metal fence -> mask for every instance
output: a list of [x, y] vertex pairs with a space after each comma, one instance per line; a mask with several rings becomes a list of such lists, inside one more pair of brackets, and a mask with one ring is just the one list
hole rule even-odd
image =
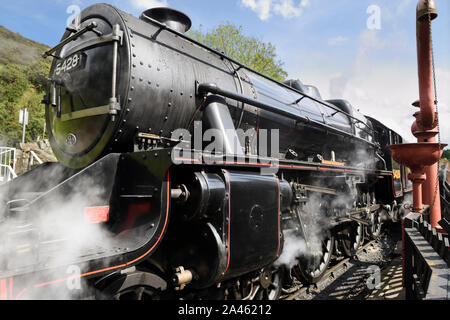
[[449, 236], [445, 233], [440, 233], [435, 229], [418, 214], [414, 213], [405, 218], [404, 223], [404, 283], [406, 298], [408, 300], [450, 300], [450, 271]]
[[4, 183], [9, 181], [17, 177], [16, 172], [15, 174], [16, 160], [16, 149], [12, 148], [4, 147], [0, 147], [0, 183]]

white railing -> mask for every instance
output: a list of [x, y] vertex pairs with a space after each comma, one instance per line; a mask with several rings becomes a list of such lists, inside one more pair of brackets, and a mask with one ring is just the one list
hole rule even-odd
[[0, 147], [0, 183], [8, 182], [17, 177], [16, 172], [15, 174], [16, 160], [16, 149], [12, 148], [4, 147]]
[[28, 166], [28, 170], [32, 170], [31, 169], [34, 163], [34, 159], [35, 160], [39, 163], [37, 164], [43, 164], [43, 161], [38, 157], [34, 151], [30, 150], [30, 156]]

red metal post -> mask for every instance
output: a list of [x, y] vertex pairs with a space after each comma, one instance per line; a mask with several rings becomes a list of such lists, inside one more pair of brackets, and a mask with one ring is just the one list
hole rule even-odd
[[[416, 118], [416, 123], [412, 126], [418, 129], [412, 133], [418, 138], [418, 142], [432, 143], [436, 143], [437, 125], [437, 117], [434, 106], [435, 105], [434, 96], [432, 44], [431, 40], [432, 30], [431, 21], [437, 17], [436, 5], [434, 0], [419, 0], [417, 7], [417, 45], [418, 71], [420, 102], [420, 111]], [[426, 180], [423, 184], [422, 195], [423, 203], [431, 206], [430, 217], [430, 222], [433, 228], [439, 228], [438, 222], [441, 220], [441, 213], [440, 196], [438, 180], [438, 165], [436, 163], [425, 167]], [[414, 197], [419, 196], [414, 191]]]
[[422, 197], [422, 186], [423, 180], [421, 181], [414, 180], [413, 183], [413, 211], [416, 212], [422, 212], [423, 208]]
[[[435, 119], [434, 100], [433, 71], [432, 62], [431, 39], [431, 18], [429, 14], [419, 13], [422, 12], [429, 12], [424, 10], [426, 0], [420, 0], [417, 10], [417, 48], [418, 70], [420, 105], [420, 119], [418, 119], [419, 128], [420, 126], [423, 131], [432, 129], [436, 127]], [[430, 1], [430, 3], [435, 1]]]
[[[419, 0], [417, 7], [417, 48], [420, 101], [413, 103], [414, 106], [419, 107], [420, 111], [415, 113], [416, 120], [410, 129], [419, 142], [410, 144], [389, 145], [393, 157], [396, 161], [409, 167], [411, 172], [408, 178], [413, 181], [413, 212], [422, 213], [424, 203], [432, 206], [430, 214], [430, 222], [433, 228], [439, 229], [438, 223], [441, 219], [440, 189], [437, 183], [438, 179], [437, 163], [442, 155], [442, 151], [446, 144], [436, 143], [435, 137], [438, 132], [438, 120], [435, 110], [433, 74], [433, 64], [431, 34], [431, 21], [437, 17], [436, 5], [434, 0]], [[405, 283], [405, 216], [402, 220], [402, 268], [403, 274], [402, 281], [404, 287]]]

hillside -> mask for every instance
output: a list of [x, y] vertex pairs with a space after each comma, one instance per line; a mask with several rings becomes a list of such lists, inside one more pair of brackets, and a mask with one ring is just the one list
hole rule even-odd
[[2, 26], [0, 26], [0, 63], [3, 64], [13, 63], [14, 64], [20, 64], [31, 65], [37, 61], [41, 56], [43, 52], [49, 49], [49, 47], [45, 45], [36, 42], [23, 37], [19, 34], [13, 32]]
[[48, 76], [51, 61], [50, 59], [44, 60], [40, 55], [50, 47], [28, 39], [1, 26], [0, 27], [0, 145], [15, 146], [21, 140], [22, 132], [22, 128], [19, 122], [19, 110], [27, 107], [30, 114], [26, 134], [26, 140], [31, 141], [43, 136], [44, 126], [44, 107], [41, 102], [45, 92], [46, 79]]

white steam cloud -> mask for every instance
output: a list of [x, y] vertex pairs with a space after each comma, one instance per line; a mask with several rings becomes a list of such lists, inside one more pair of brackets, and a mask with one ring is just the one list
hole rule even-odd
[[[38, 194], [18, 192], [10, 199], [6, 192], [4, 185], [0, 191], [0, 236], [2, 240], [0, 247], [0, 275], [23, 268], [28, 271], [35, 271], [37, 266], [42, 267], [67, 267], [66, 277], [75, 276], [72, 280], [68, 280], [67, 285], [49, 285], [39, 294], [33, 292], [33, 286], [43, 281], [36, 273], [36, 277], [28, 278], [25, 283], [15, 280], [14, 288], [29, 288], [23, 296], [24, 299], [73, 299], [79, 296], [81, 287], [73, 284], [84, 280], [76, 276], [77, 265], [89, 255], [105, 252], [112, 249], [115, 245], [109, 232], [100, 224], [88, 223], [85, 219], [84, 209], [95, 204], [104, 205], [102, 195], [104, 191], [102, 186], [96, 184], [92, 178], [87, 177], [77, 183], [76, 189], [72, 189], [67, 195], [56, 193], [51, 196], [51, 201], [47, 201], [39, 206], [30, 204], [30, 210], [27, 210], [27, 201], [21, 201], [11, 206], [26, 209], [17, 211], [7, 210], [7, 202], [16, 199], [37, 198]], [[30, 190], [37, 191], [42, 184], [51, 177], [54, 179], [61, 174], [60, 167], [56, 167], [52, 172], [48, 172], [43, 176], [31, 180], [20, 188], [24, 190]]]
[[319, 194], [313, 194], [309, 197], [309, 201], [301, 211], [302, 226], [300, 231], [303, 235], [302, 236], [297, 233], [291, 233], [286, 235], [284, 239], [284, 245], [282, 253], [275, 263], [275, 266], [285, 266], [290, 269], [297, 264], [299, 258], [305, 258], [307, 259], [314, 256], [320, 255], [322, 251], [323, 240], [325, 240], [331, 227], [330, 220], [327, 216], [323, 206], [327, 201]]

